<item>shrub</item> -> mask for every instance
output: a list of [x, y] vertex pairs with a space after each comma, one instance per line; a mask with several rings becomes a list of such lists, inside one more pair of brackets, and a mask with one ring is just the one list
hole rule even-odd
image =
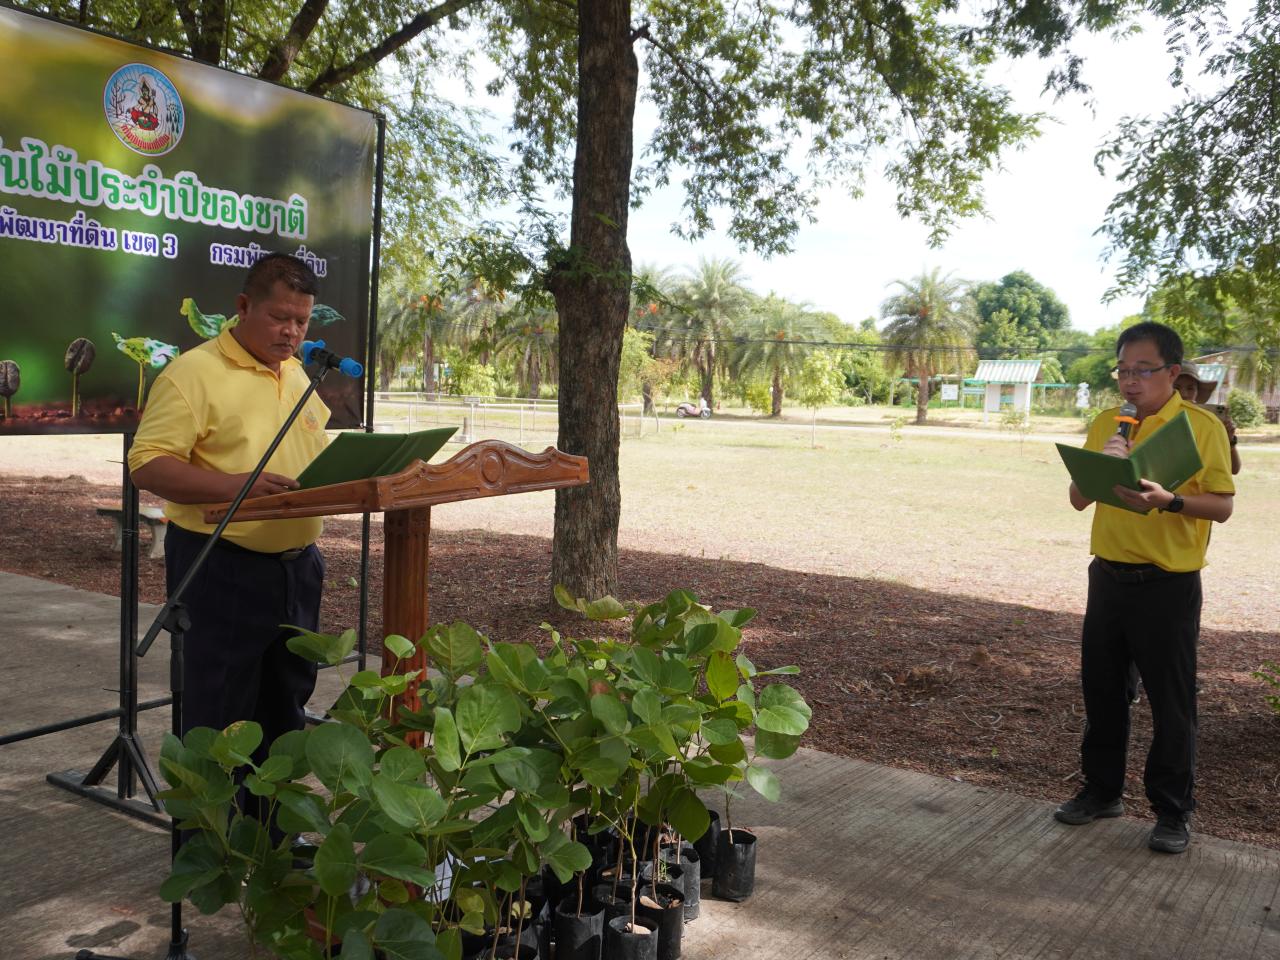
[[1227, 399], [1227, 405], [1232, 419], [1238, 427], [1250, 427], [1262, 424], [1265, 420], [1265, 408], [1259, 397], [1251, 391], [1235, 388], [1229, 392]]
[[1254, 677], [1269, 685], [1274, 692], [1264, 694], [1264, 700], [1274, 712], [1280, 715], [1280, 665], [1269, 661], [1263, 663], [1262, 667], [1253, 673]]

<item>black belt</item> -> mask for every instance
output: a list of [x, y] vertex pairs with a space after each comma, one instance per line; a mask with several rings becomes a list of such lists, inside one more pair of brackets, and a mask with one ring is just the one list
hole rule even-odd
[[[215, 544], [215, 549], [242, 554], [246, 554], [255, 558], [277, 560], [285, 562], [290, 562], [298, 559], [307, 551], [309, 547], [296, 548], [274, 553], [269, 553], [250, 549], [220, 537]], [[206, 541], [210, 535], [194, 532], [182, 527], [177, 527], [186, 535]]]
[[1187, 572], [1170, 571], [1153, 564], [1140, 564], [1112, 561], [1099, 557], [1095, 557], [1096, 563], [1113, 578], [1117, 581], [1123, 583], [1138, 583], [1151, 582], [1181, 575]]

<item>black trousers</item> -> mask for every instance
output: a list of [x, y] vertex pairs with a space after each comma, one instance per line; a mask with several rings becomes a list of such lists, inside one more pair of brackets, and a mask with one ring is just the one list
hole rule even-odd
[[[304, 708], [316, 685], [317, 666], [287, 650], [286, 641], [295, 631], [281, 629], [286, 624], [317, 630], [325, 567], [320, 551], [312, 544], [294, 559], [283, 559], [226, 545], [216, 546], [184, 598], [192, 620], [185, 647], [183, 733], [199, 725], [221, 730], [236, 720], [253, 720], [263, 727], [263, 741], [253, 758], [256, 764], [265, 760], [270, 744], [282, 734], [305, 726]], [[183, 578], [207, 538], [170, 523], [165, 542], [167, 587], [171, 592]]]
[[1096, 558], [1089, 567], [1089, 592], [1082, 637], [1082, 681], [1087, 724], [1082, 743], [1082, 770], [1087, 784], [1105, 799], [1118, 798], [1123, 791], [1130, 725], [1129, 682], [1130, 663], [1137, 665], [1152, 713], [1154, 733], [1143, 776], [1147, 798], [1156, 814], [1188, 815], [1194, 808], [1197, 714], [1195, 688], [1197, 646], [1202, 598], [1200, 572], [1173, 574], [1156, 571], [1154, 577], [1111, 567]]

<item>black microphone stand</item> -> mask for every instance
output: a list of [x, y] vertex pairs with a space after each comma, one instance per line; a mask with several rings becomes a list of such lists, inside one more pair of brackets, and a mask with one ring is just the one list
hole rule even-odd
[[[267, 449], [230, 504], [225, 515], [211, 533], [178, 585], [169, 596], [136, 649], [137, 657], [145, 656], [161, 630], [169, 632], [171, 644], [170, 684], [172, 699], [172, 733], [181, 739], [183, 731], [184, 654], [185, 634], [190, 627], [190, 617], [182, 599], [227, 526], [231, 521], [304, 406], [331, 369], [327, 359], [318, 358], [319, 368]], [[171, 905], [171, 939], [165, 960], [197, 960], [187, 949], [188, 933], [182, 924], [182, 902], [180, 898]], [[181, 836], [177, 819], [171, 816], [171, 865], [181, 847]], [[75, 955], [75, 960], [129, 960], [82, 950]]]

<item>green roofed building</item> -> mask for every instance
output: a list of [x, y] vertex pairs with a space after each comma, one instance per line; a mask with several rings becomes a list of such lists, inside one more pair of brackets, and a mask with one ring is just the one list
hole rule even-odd
[[979, 362], [977, 372], [965, 382], [985, 387], [983, 411], [985, 420], [987, 413], [1000, 413], [1003, 405], [1030, 415], [1032, 387], [1039, 377], [1041, 360], [1019, 360], [983, 360]]

